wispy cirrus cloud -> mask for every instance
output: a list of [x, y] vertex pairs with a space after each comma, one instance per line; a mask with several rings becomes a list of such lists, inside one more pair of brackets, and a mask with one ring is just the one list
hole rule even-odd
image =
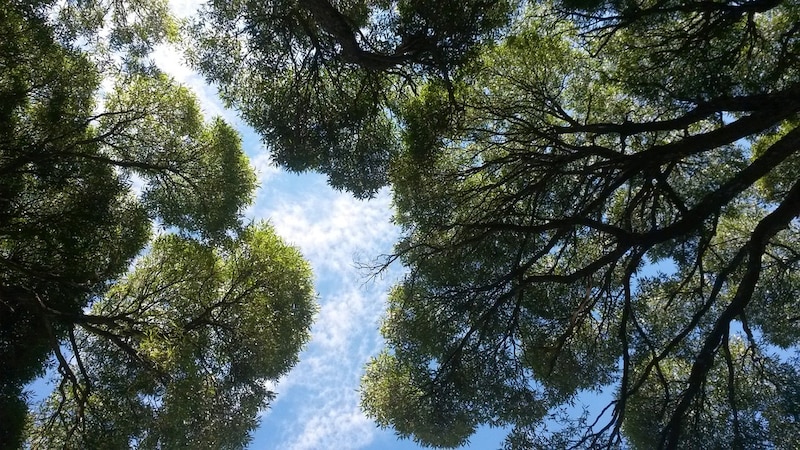
[[301, 450], [331, 448], [362, 448], [372, 443], [375, 426], [358, 408], [344, 408], [332, 406], [321, 410], [311, 416], [309, 421], [305, 423], [294, 441], [285, 448], [292, 450]]
[[257, 201], [254, 212], [270, 218], [270, 222], [279, 230], [284, 238], [300, 247], [317, 268], [336, 273], [353, 269], [355, 259], [375, 257], [374, 251], [388, 251], [397, 236], [397, 231], [390, 221], [390, 195], [386, 190], [372, 200], [362, 201], [345, 192], [335, 191], [326, 185], [322, 176], [308, 175], [299, 176], [284, 174], [294, 179], [275, 187], [283, 192], [279, 194], [269, 186], [264, 186], [264, 196]]

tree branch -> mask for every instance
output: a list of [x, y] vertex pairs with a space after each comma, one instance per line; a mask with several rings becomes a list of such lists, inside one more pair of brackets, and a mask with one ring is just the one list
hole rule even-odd
[[746, 246], [747, 252], [746, 270], [737, 288], [735, 296], [715, 322], [711, 331], [707, 336], [700, 351], [696, 356], [687, 383], [688, 385], [664, 430], [660, 448], [672, 450], [677, 449], [680, 443], [683, 420], [692, 402], [699, 393], [709, 371], [713, 365], [714, 356], [723, 338], [728, 332], [731, 320], [742, 314], [745, 308], [750, 302], [761, 273], [762, 263], [762, 256], [770, 239], [776, 234], [787, 227], [792, 220], [800, 215], [800, 181], [795, 183], [783, 202], [771, 213], [761, 220], [754, 230]]
[[[382, 54], [363, 50], [356, 39], [356, 31], [346, 16], [345, 16], [327, 0], [299, 0], [298, 3], [312, 15], [320, 27], [333, 38], [340, 47], [340, 56], [343, 61], [356, 64], [366, 69], [381, 71], [390, 69], [417, 60], [421, 51], [417, 50], [409, 51], [401, 45], [396, 49], [396, 53], [390, 54]], [[414, 46], [414, 50], [421, 47]]]

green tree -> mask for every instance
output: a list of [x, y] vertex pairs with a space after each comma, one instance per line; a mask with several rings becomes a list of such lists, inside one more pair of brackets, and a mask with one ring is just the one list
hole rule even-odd
[[297, 250], [284, 244], [267, 224], [246, 228], [237, 239], [215, 248], [172, 234], [155, 239], [149, 252], [87, 312], [68, 318], [77, 326], [70, 336], [74, 361], [66, 376], [74, 381], [54, 392], [38, 413], [31, 440], [34, 448], [210, 448], [243, 449], [257, 423], [257, 413], [275, 396], [266, 387], [266, 381], [275, 381], [296, 363], [299, 350], [309, 337], [309, 330], [315, 308], [310, 268]]
[[[800, 108], [800, 8], [793, 2], [762, 1], [626, 0], [603, 2], [402, 2], [331, 2], [309, 1], [211, 4], [197, 30], [196, 66], [221, 86], [224, 97], [239, 108], [289, 168], [323, 170], [334, 184], [364, 196], [390, 181], [403, 237], [389, 261], [400, 260], [410, 272], [392, 293], [383, 331], [388, 348], [369, 365], [363, 384], [363, 408], [381, 424], [427, 445], [456, 446], [482, 424], [511, 428], [509, 447], [768, 448], [796, 446], [798, 432], [796, 353], [800, 336], [798, 309], [800, 131], [797, 127]], [[561, 414], [563, 407], [596, 390], [612, 398], [601, 417]]]
[[[406, 232], [396, 254], [411, 271], [392, 296], [384, 329], [388, 350], [370, 365], [363, 386], [364, 407], [381, 423], [428, 444], [450, 446], [462, 443], [479, 423], [512, 427], [508, 447], [760, 448], [794, 446], [798, 409], [778, 393], [797, 392], [796, 370], [786, 357], [768, 356], [778, 345], [795, 352], [798, 345], [797, 298], [799, 186], [797, 182], [798, 132], [794, 126], [800, 106], [797, 72], [782, 59], [796, 60], [795, 9], [783, 3], [758, 12], [729, 5], [710, 12], [693, 3], [667, 4], [613, 6], [598, 13], [557, 14], [548, 6], [533, 7], [502, 42], [482, 55], [482, 67], [457, 100], [462, 107], [458, 122], [441, 132], [422, 158], [411, 152], [395, 161], [393, 182], [398, 221]], [[547, 440], [541, 434], [561, 407], [592, 391], [614, 392], [603, 417], [571, 417]], [[426, 136], [409, 125], [407, 137]], [[736, 352], [728, 343], [739, 338]]]
[[44, 8], [53, 19], [51, 23], [58, 41], [70, 46], [79, 41], [82, 50], [90, 54], [92, 59], [102, 65], [115, 67], [128, 72], [157, 72], [157, 68], [148, 57], [157, 44], [168, 42], [179, 42], [178, 32], [179, 22], [170, 14], [168, 0], [86, 0], [62, 2], [56, 2], [52, 0], [37, 0], [38, 8]]
[[[216, 446], [221, 421], [230, 420], [231, 433], [218, 446], [235, 447], [246, 441], [258, 411], [272, 396], [258, 382], [278, 377], [294, 364], [299, 347], [306, 340], [312, 311], [308, 269], [295, 251], [282, 245], [267, 227], [243, 228], [240, 211], [250, 202], [256, 180], [236, 132], [221, 119], [204, 122], [195, 95], [157, 71], [125, 70], [100, 64], [96, 53], [73, 47], [61, 31], [50, 3], [0, 3], [0, 239], [0, 401], [0, 442], [5, 449], [22, 446], [28, 411], [25, 385], [50, 367], [61, 379], [34, 431], [36, 445], [96, 448], [106, 426], [120, 427], [120, 445], [179, 446], [178, 435]], [[152, 243], [153, 255], [140, 264], [162, 264], [125, 275], [133, 259], [147, 247], [154, 223], [174, 234]], [[201, 269], [216, 285], [192, 285], [185, 277]], [[184, 352], [167, 361], [147, 352], [160, 345], [167, 352]], [[185, 259], [188, 263], [166, 271], [172, 263], [166, 258]], [[212, 353], [190, 355], [204, 341]], [[154, 414], [149, 423], [139, 419], [144, 409]], [[100, 92], [100, 81], [111, 80], [112, 86]], [[180, 429], [191, 416], [194, 429]], [[208, 395], [189, 397], [187, 390]], [[116, 411], [105, 406], [118, 400]], [[163, 290], [147, 291], [158, 284]]]
[[[66, 330], [60, 324], [47, 321], [42, 313], [42, 305], [70, 312], [79, 311], [102, 283], [124, 271], [130, 259], [144, 246], [150, 232], [145, 209], [129, 195], [129, 188], [112, 166], [84, 158], [60, 158], [59, 153], [80, 149], [84, 155], [99, 155], [99, 143], [90, 133], [90, 123], [93, 119], [94, 94], [99, 84], [99, 76], [92, 64], [78, 53], [64, 48], [55, 43], [43, 17], [4, 3], [0, 14], [2, 33], [0, 55], [1, 114], [0, 175], [0, 249], [2, 313], [0, 317], [2, 338], [0, 352], [4, 361], [2, 399], [4, 414], [13, 410], [14, 418], [2, 422], [2, 440], [13, 448], [19, 440], [26, 409], [19, 396], [23, 385], [41, 372], [48, 355]], [[12, 403], [20, 408], [5, 408]]]

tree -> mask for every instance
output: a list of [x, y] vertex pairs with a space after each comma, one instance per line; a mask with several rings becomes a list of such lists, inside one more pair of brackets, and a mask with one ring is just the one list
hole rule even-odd
[[127, 72], [159, 72], [148, 56], [158, 44], [178, 41], [178, 21], [170, 14], [168, 0], [84, 0], [73, 2], [55, 2], [51, 0], [35, 0], [39, 8], [46, 8], [50, 17], [55, 18], [50, 22], [57, 40], [66, 45], [72, 45], [76, 42], [81, 42], [81, 49], [90, 54], [92, 59], [100, 65], [116, 67]]
[[125, 448], [134, 444], [138, 448], [243, 448], [257, 422], [257, 414], [275, 394], [267, 389], [266, 381], [275, 381], [296, 363], [299, 350], [307, 340], [314, 310], [310, 269], [297, 250], [284, 244], [267, 224], [245, 228], [239, 238], [215, 249], [188, 238], [172, 235], [160, 236], [132, 271], [92, 305], [91, 311], [69, 318], [77, 327], [70, 337], [74, 351], [70, 377], [78, 380], [65, 391], [54, 392], [38, 413], [32, 435], [34, 448]]
[[[284, 165], [328, 171], [333, 184], [364, 194], [388, 180], [393, 188], [397, 222], [405, 233], [387, 264], [399, 259], [410, 272], [391, 294], [383, 331], [387, 347], [367, 368], [362, 391], [363, 408], [381, 424], [429, 446], [461, 445], [481, 423], [510, 428], [508, 447], [764, 448], [798, 445], [797, 377], [800, 207], [799, 53], [797, 5], [771, 1], [623, 1], [543, 2], [515, 6], [496, 1], [462, 8], [444, 1], [438, 10], [420, 2], [340, 3], [334, 16], [341, 27], [317, 18], [320, 2], [240, 4], [232, 11], [212, 3], [209, 14], [218, 28], [237, 35], [236, 41], [201, 32], [197, 63], [281, 155]], [[588, 393], [600, 391], [610, 401], [598, 418], [562, 409]], [[427, 39], [419, 52], [401, 53], [405, 25], [422, 23]], [[430, 11], [441, 12], [457, 30], [448, 35], [446, 23], [415, 21]], [[386, 122], [379, 139], [364, 141], [368, 120]], [[245, 77], [224, 71], [225, 57], [243, 62]], [[383, 66], [358, 56], [372, 48], [390, 60]], [[297, 103], [276, 101], [275, 86]], [[475, 11], [489, 11], [490, 22], [476, 20]], [[311, 116], [323, 106], [333, 112], [323, 117]], [[337, 78], [332, 91], [323, 75]], [[284, 22], [269, 19], [289, 10]], [[357, 138], [364, 147], [342, 145]]]
[[[103, 52], [75, 47], [59, 22], [48, 2], [7, 2], [0, 5], [0, 195], [0, 357], [3, 361], [0, 394], [0, 442], [5, 449], [21, 447], [28, 418], [26, 384], [50, 368], [61, 378], [33, 430], [34, 445], [96, 448], [105, 426], [119, 427], [121, 435], [103, 445], [169, 446], [179, 435], [212, 445], [223, 418], [230, 420], [225, 447], [242, 446], [257, 414], [272, 397], [259, 382], [277, 377], [291, 367], [307, 335], [313, 310], [309, 270], [296, 251], [280, 243], [268, 226], [243, 227], [240, 216], [255, 187], [255, 176], [243, 151], [238, 134], [220, 118], [205, 123], [193, 94], [153, 68], [146, 68], [134, 51], [123, 67], [107, 67]], [[153, 223], [172, 234], [156, 240], [141, 264], [160, 264], [125, 275], [132, 261], [149, 245]], [[190, 265], [174, 265], [172, 259], [196, 263], [215, 284], [192, 285]], [[151, 354], [154, 346], [183, 355], [168, 358]], [[181, 428], [191, 416], [198, 435]], [[212, 353], [191, 354], [202, 341]], [[147, 422], [141, 416], [145, 410], [157, 415]], [[100, 8], [100, 3], [85, 2], [76, 6]], [[99, 94], [102, 78], [113, 82]]]

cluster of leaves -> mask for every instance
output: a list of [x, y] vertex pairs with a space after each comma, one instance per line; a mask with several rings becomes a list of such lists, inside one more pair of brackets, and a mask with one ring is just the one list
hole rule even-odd
[[[241, 213], [255, 189], [255, 178], [235, 130], [218, 118], [205, 123], [194, 95], [151, 67], [143, 71], [142, 54], [169, 33], [158, 33], [169, 20], [163, 2], [68, 2], [57, 7], [47, 2], [0, 2], [0, 279], [0, 360], [4, 361], [0, 386], [0, 441], [5, 449], [21, 446], [27, 423], [33, 447], [54, 448], [191, 447], [242, 448], [257, 414], [273, 396], [264, 385], [292, 368], [308, 334], [314, 309], [310, 269], [296, 250], [283, 244], [268, 225], [242, 226]], [[57, 388], [30, 421], [24, 386], [50, 367], [57, 375]], [[87, 37], [79, 49], [70, 42], [97, 32], [112, 14], [112, 51], [128, 50], [121, 66], [107, 68], [109, 53], [92, 48]], [[153, 222], [172, 232], [151, 242]], [[149, 243], [149, 251], [128, 274], [131, 263]], [[99, 95], [102, 79], [112, 80], [112, 86]]]
[[506, 21], [514, 5], [506, 1], [343, 1], [333, 5], [326, 0], [280, 1], [211, 1], [192, 27], [195, 40], [191, 47], [193, 63], [209, 80], [219, 84], [222, 98], [239, 109], [242, 115], [267, 141], [276, 161], [293, 171], [317, 170], [327, 174], [333, 187], [348, 189], [360, 198], [370, 196], [387, 183], [388, 164], [400, 149], [394, 139], [398, 132], [393, 109], [409, 88], [402, 80], [411, 81], [431, 76], [449, 80], [480, 42]]
[[[390, 182], [404, 236], [389, 261], [400, 260], [410, 271], [391, 295], [383, 331], [388, 348], [368, 366], [362, 392], [364, 409], [380, 423], [429, 446], [459, 446], [481, 424], [511, 428], [508, 447], [789, 448], [800, 446], [797, 353], [799, 341], [800, 165], [800, 10], [796, 3], [767, 0], [640, 0], [536, 2], [305, 2], [211, 3], [196, 27], [196, 67], [221, 86], [226, 100], [237, 106], [277, 153], [279, 162], [297, 170], [316, 169], [330, 174], [332, 184], [366, 196]], [[560, 408], [593, 391], [603, 392], [610, 405], [596, 417], [561, 415]], [[542, 428], [561, 419], [556, 432], [544, 433]]]
[[[799, 73], [787, 61], [797, 61], [796, 8], [777, 4], [762, 12], [727, 4], [718, 12], [682, 2], [678, 5], [638, 3], [590, 14], [560, 14], [549, 6], [531, 8], [505, 40], [482, 55], [481, 67], [457, 101], [463, 107], [456, 123], [439, 134], [422, 165], [413, 154], [397, 160], [393, 182], [399, 223], [406, 232], [396, 254], [411, 271], [391, 299], [384, 330], [388, 351], [371, 365], [364, 381], [364, 407], [381, 422], [428, 444], [450, 446], [462, 444], [478, 424], [512, 426], [509, 447], [587, 447], [629, 445], [636, 448], [790, 448], [798, 444], [796, 403], [782, 394], [798, 389], [796, 361], [769, 355], [776, 345], [795, 349], [800, 337], [796, 315], [798, 290], [800, 187], [797, 183], [798, 131], [793, 127], [800, 107]], [[587, 391], [612, 392], [609, 407], [596, 421], [578, 417], [562, 425], [568, 431], [544, 440], [540, 431], [555, 410]], [[430, 434], [424, 423], [434, 422], [451, 432]], [[422, 404], [434, 419], [417, 415]]]

